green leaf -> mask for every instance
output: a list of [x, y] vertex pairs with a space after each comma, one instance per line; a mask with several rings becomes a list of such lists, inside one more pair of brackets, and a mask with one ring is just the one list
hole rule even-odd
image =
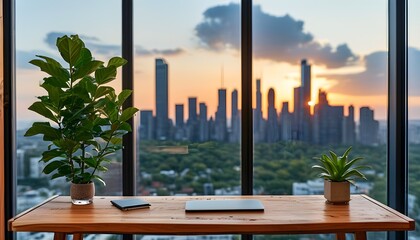
[[105, 187], [106, 185], [106, 184], [104, 180], [103, 181], [103, 177], [102, 179], [101, 177], [97, 175], [93, 175], [93, 177], [92, 178], [97, 180], [103, 184]]
[[122, 122], [118, 128], [117, 130], [123, 130], [121, 131], [131, 132], [132, 130], [131, 125], [126, 122]]
[[40, 102], [36, 102], [32, 104], [28, 109], [41, 115], [42, 116], [47, 118], [57, 123], [58, 122], [56, 118], [51, 111], [51, 110], [46, 107], [44, 103]]
[[83, 163], [84, 162], [90, 167], [95, 168], [97, 164], [96, 160], [92, 157], [87, 158], [83, 159]]
[[107, 66], [109, 67], [111, 66], [115, 66], [113, 67], [117, 68], [126, 64], [127, 62], [128, 61], [120, 57], [114, 57], [110, 59]]
[[57, 108], [59, 107], [60, 101], [60, 96], [61, 96], [63, 92], [61, 89], [61, 88], [53, 86], [45, 82], [41, 85], [48, 93], [49, 98], [53, 104], [54, 107]]
[[110, 66], [108, 67], [100, 68], [95, 71], [95, 77], [98, 84], [101, 85], [108, 83], [115, 79], [117, 74], [116, 67], [112, 66]]
[[122, 90], [120, 94], [118, 96], [118, 100], [117, 102], [118, 106], [122, 106], [122, 105], [126, 100], [132, 93], [132, 90]]
[[98, 87], [98, 88], [95, 93], [94, 98], [97, 99], [101, 97], [110, 93], [111, 92], [115, 91], [112, 87], [106, 86], [102, 86]]
[[73, 76], [73, 81], [84, 77], [98, 70], [98, 68], [102, 66], [104, 62], [100, 61], [94, 60], [89, 62], [88, 62], [80, 66], [80, 68], [76, 69], [76, 70]]
[[44, 167], [43, 172], [43, 173], [48, 174], [49, 174], [54, 171], [56, 170], [63, 165], [66, 164], [65, 162], [61, 161], [53, 161], [51, 162]]
[[65, 157], [65, 153], [59, 149], [51, 149], [53, 150], [44, 151], [42, 154], [42, 161], [47, 162], [52, 159], [59, 157]]
[[81, 49], [85, 46], [84, 45], [83, 41], [79, 39], [80, 38], [76, 35], [72, 35], [73, 36], [69, 37], [66, 35], [58, 38], [56, 44], [60, 53], [64, 60], [72, 66], [75, 66], [76, 62], [80, 56]]
[[124, 109], [118, 120], [122, 122], [124, 122], [133, 117], [133, 116], [138, 110], [138, 109], [134, 107], [131, 107]]
[[89, 62], [93, 60], [92, 55], [89, 49], [83, 47], [80, 52], [80, 56], [77, 60], [77, 61], [74, 65], [75, 68], [79, 68], [83, 65], [88, 63]]
[[44, 78], [44, 83], [48, 84], [55, 87], [64, 88], [69, 88], [69, 86], [66, 81], [63, 81], [55, 77], [46, 77], [48, 78]]
[[53, 141], [61, 138], [60, 131], [50, 126], [50, 123], [46, 122], [42, 123], [43, 122], [35, 122], [27, 131], [24, 136], [33, 136], [39, 134], [43, 134], [44, 136], [44, 140], [47, 141]]
[[60, 68], [54, 65], [43, 61], [38, 59], [35, 59], [28, 62], [34, 65], [39, 67], [41, 70], [41, 71], [45, 72], [50, 75], [60, 80], [60, 81], [67, 82], [70, 76], [68, 71], [66, 69], [62, 68]]

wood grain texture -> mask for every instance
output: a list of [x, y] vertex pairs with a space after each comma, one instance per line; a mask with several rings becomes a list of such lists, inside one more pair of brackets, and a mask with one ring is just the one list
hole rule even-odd
[[4, 30], [3, 23], [4, 23], [3, 16], [3, 0], [0, 3], [0, 240], [3, 240], [5, 233], [5, 222], [4, 215], [5, 217], [4, 206], [5, 208], [4, 199], [4, 186], [5, 182], [4, 177], [4, 122], [3, 115], [4, 117], [3, 106], [3, 98], [4, 74], [3, 65], [4, 61], [3, 56], [3, 28]]
[[[327, 205], [323, 196], [212, 196], [190, 197], [140, 197], [151, 203], [151, 208], [128, 211], [121, 211], [111, 205], [110, 200], [124, 197], [95, 197], [93, 205], [79, 206], [72, 205], [69, 197], [65, 196], [56, 198], [51, 201], [16, 219], [10, 219], [9, 228], [14, 231], [39, 231], [73, 233], [122, 233], [187, 235], [192, 234], [241, 234], [328, 233], [401, 230], [414, 230], [414, 221], [396, 214], [380, 203], [374, 202], [362, 195], [353, 195], [349, 205]], [[207, 199], [259, 199], [265, 207], [265, 212], [210, 212], [186, 213], [184, 209], [186, 200], [204, 200]]]

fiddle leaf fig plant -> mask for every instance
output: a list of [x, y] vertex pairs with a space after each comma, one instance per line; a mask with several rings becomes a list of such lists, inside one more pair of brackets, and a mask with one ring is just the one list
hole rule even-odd
[[25, 136], [43, 135], [43, 140], [51, 143], [48, 148], [42, 155], [41, 161], [46, 163], [42, 173], [52, 174], [52, 179], [63, 177], [68, 181], [78, 184], [90, 183], [94, 179], [106, 184], [97, 172], [105, 172], [109, 170], [103, 165], [110, 161], [110, 156], [122, 148], [122, 136], [131, 131], [131, 126], [126, 122], [139, 110], [133, 107], [123, 108], [123, 103], [131, 96], [132, 90], [122, 90], [118, 95], [113, 87], [106, 85], [116, 78], [118, 68], [124, 65], [127, 61], [120, 57], [113, 57], [106, 64], [93, 58], [91, 52], [77, 35], [65, 36], [57, 38], [56, 45], [65, 65], [54, 59], [49, 57], [37, 55], [38, 58], [29, 62], [38, 67], [49, 76], [43, 79], [41, 87], [46, 91], [46, 95], [37, 97], [37, 101], [32, 104], [28, 109], [46, 118], [46, 122], [36, 122], [26, 131]]
[[353, 147], [349, 147], [342, 156], [338, 156], [335, 152], [329, 150], [329, 156], [324, 154], [320, 157], [314, 158], [320, 161], [321, 165], [315, 165], [311, 167], [318, 170], [321, 172], [318, 176], [326, 180], [334, 182], [342, 182], [347, 181], [355, 185], [354, 179], [359, 178], [367, 180], [364, 174], [359, 170], [369, 168], [368, 166], [354, 166], [357, 162], [363, 159], [362, 157], [357, 157], [353, 159], [349, 159], [348, 155]]

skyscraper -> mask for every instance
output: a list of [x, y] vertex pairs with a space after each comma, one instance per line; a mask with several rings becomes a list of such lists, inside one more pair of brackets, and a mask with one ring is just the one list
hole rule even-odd
[[280, 115], [280, 137], [279, 135], [280, 140], [287, 141], [291, 140], [292, 138], [291, 133], [292, 135], [292, 116], [290, 112], [289, 111], [289, 103], [287, 102], [283, 102], [282, 105], [282, 107]]
[[345, 117], [344, 127], [343, 138], [343, 143], [346, 144], [354, 144], [356, 140], [355, 125], [354, 113], [354, 109], [353, 105], [350, 105], [348, 108], [348, 115], [349, 116]]
[[236, 89], [232, 91], [231, 98], [231, 105], [232, 103], [231, 110], [231, 129], [229, 139], [230, 137], [230, 142], [239, 142], [240, 134], [240, 119], [238, 107], [238, 92]]
[[299, 140], [309, 142], [311, 141], [311, 131], [312, 133], [311, 124], [311, 120], [310, 107], [309, 103], [311, 100], [311, 65], [308, 64], [306, 59], [301, 60], [301, 84], [300, 99], [299, 104], [300, 102], [299, 117]]
[[154, 126], [153, 122], [154, 122], [153, 114], [152, 110], [141, 110], [140, 113], [140, 121], [139, 134], [140, 140], [150, 140], [154, 139]]
[[168, 65], [164, 59], [155, 59], [155, 81], [156, 85], [155, 88], [156, 92], [155, 96], [156, 108], [156, 138], [159, 140], [166, 140], [169, 136], [169, 129], [168, 106], [169, 91], [168, 76]]
[[226, 98], [226, 89], [219, 89], [218, 92], [218, 105], [216, 114], [215, 125], [215, 137], [217, 141], [224, 141], [226, 140], [227, 130], [227, 125]]
[[364, 145], [374, 145], [378, 144], [379, 122], [374, 119], [374, 111], [372, 110], [368, 107], [361, 107], [360, 109], [359, 136], [359, 142]]
[[342, 143], [343, 139], [343, 132], [344, 110], [344, 106], [333, 106], [329, 105], [327, 98], [327, 94], [325, 91], [319, 90], [318, 98], [318, 102], [315, 107], [314, 111], [313, 142], [317, 144], [337, 144]]
[[188, 111], [187, 130], [187, 134], [188, 138], [190, 141], [194, 141], [198, 140], [197, 119], [197, 98], [195, 97], [189, 97], [188, 100]]
[[254, 122], [253, 126], [254, 132], [254, 141], [257, 142], [261, 142], [264, 138], [263, 120], [262, 111], [262, 101], [261, 84], [261, 80], [257, 78], [256, 83], [256, 108], [254, 111], [254, 117], [253, 115]]
[[266, 129], [266, 140], [271, 143], [275, 142], [279, 140], [279, 131], [278, 124], [277, 111], [275, 107], [275, 93], [273, 88], [270, 88], [268, 94], [268, 115]]
[[184, 140], [185, 136], [184, 121], [184, 105], [182, 104], [176, 104], [175, 107], [175, 112], [176, 116], [175, 120], [175, 139], [178, 140]]
[[209, 140], [209, 124], [207, 120], [207, 105], [203, 102], [199, 104], [199, 140], [203, 142]]

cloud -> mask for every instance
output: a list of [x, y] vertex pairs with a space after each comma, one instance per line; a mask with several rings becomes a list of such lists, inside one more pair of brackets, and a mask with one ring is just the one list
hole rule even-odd
[[[336, 68], [348, 65], [356, 62], [358, 58], [345, 43], [334, 47], [329, 44], [322, 44], [316, 41], [311, 33], [304, 32], [304, 22], [293, 18], [289, 15], [280, 16], [276, 16], [263, 12], [260, 5], [253, 6], [253, 39], [254, 57], [262, 59], [267, 59], [280, 62], [287, 62], [293, 64], [298, 63], [301, 59], [306, 58], [319, 65], [324, 65], [330, 68]], [[228, 48], [239, 50], [240, 46], [240, 5], [232, 3], [228, 5], [220, 5], [207, 9], [203, 14], [205, 19], [195, 27], [195, 33], [204, 47], [215, 51], [219, 51]]]
[[[331, 92], [353, 95], [380, 95], [387, 94], [388, 84], [388, 71], [387, 67], [388, 55], [387, 51], [379, 51], [366, 55], [364, 58], [365, 70], [361, 72], [352, 74], [328, 74], [320, 75], [320, 77], [326, 77], [329, 79], [337, 80], [338, 84], [331, 88]], [[420, 70], [419, 66], [420, 60], [420, 50], [416, 48], [410, 47], [408, 50], [408, 68], [409, 94], [412, 96], [416, 95], [416, 96], [420, 95]]]
[[[96, 37], [88, 36], [84, 35], [80, 35], [80, 37], [85, 43], [88, 48], [93, 52], [98, 54], [109, 55], [121, 55], [121, 45], [104, 44]], [[136, 46], [136, 54], [141, 56], [150, 55], [155, 55], [172, 56], [181, 54], [185, 52], [182, 48], [168, 49], [155, 49], [149, 50], [144, 48], [140, 46]], [[75, 33], [67, 32], [51, 32], [46, 35], [45, 42], [50, 47], [56, 49], [56, 42], [57, 38], [66, 35], [72, 35]]]

